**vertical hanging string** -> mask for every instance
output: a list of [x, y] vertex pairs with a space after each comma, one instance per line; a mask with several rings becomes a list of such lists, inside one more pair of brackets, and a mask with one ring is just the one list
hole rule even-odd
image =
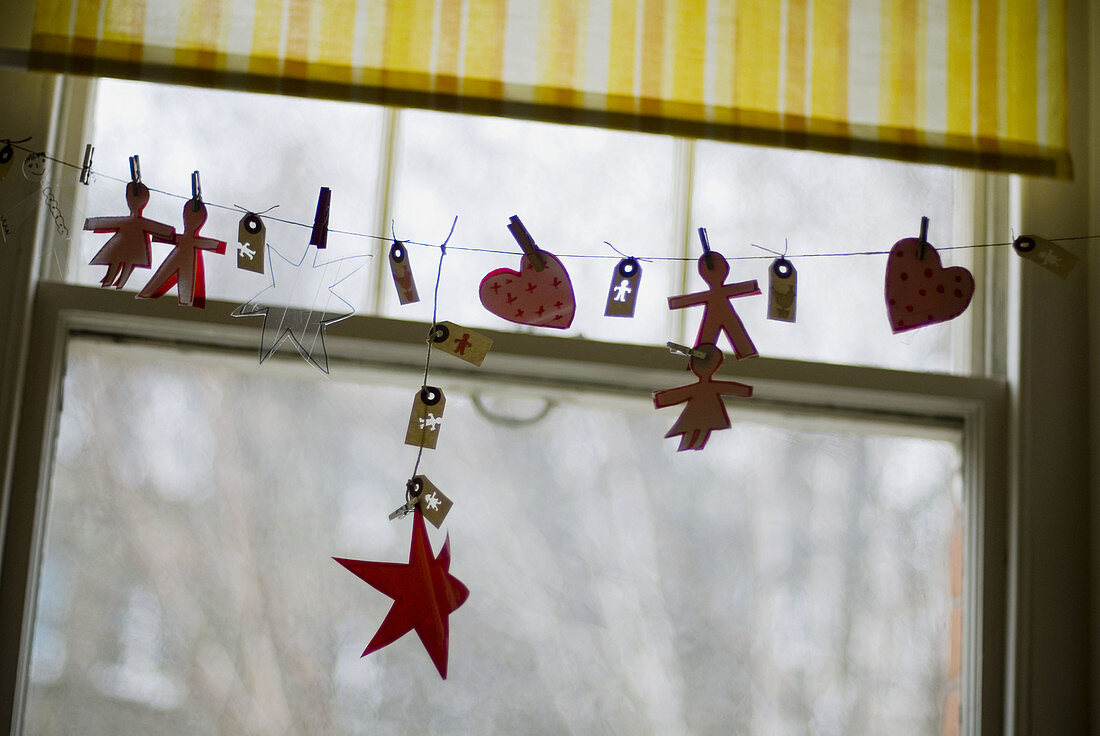
[[[422, 384], [422, 391], [427, 388], [430, 368], [432, 350], [434, 343], [432, 336], [437, 321], [438, 311], [438, 294], [443, 260], [446, 254], [446, 246], [454, 232], [459, 217], [455, 216], [450, 230], [446, 239], [440, 246], [440, 252], [433, 294], [433, 300], [432, 319], [426, 339], [426, 354]], [[423, 453], [424, 446], [422, 436], [413, 469], [407, 487], [407, 501], [412, 500], [408, 496], [411, 492], [412, 479], [416, 476]]]

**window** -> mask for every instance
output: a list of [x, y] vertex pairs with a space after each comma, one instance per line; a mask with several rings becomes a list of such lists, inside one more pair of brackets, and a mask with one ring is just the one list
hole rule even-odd
[[[790, 252], [799, 274], [800, 309], [797, 324], [768, 321], [763, 296], [738, 310], [765, 356], [957, 373], [983, 372], [971, 360], [972, 309], [958, 320], [894, 337], [883, 315], [881, 258], [796, 258], [797, 254], [888, 250], [896, 240], [918, 234], [921, 215], [931, 217], [930, 241], [938, 245], [977, 243], [984, 235], [973, 219], [976, 175], [947, 168], [708, 142], [693, 144], [671, 137], [441, 113], [108, 80], [97, 82], [91, 129], [101, 170], [125, 179], [127, 157], [141, 152], [143, 178], [150, 186], [188, 195], [191, 170], [200, 170], [206, 200], [260, 210], [279, 204], [272, 216], [311, 224], [319, 187], [331, 185], [334, 229], [434, 243], [442, 242], [455, 215], [460, 218], [441, 285], [440, 303], [454, 321], [476, 327], [513, 330], [514, 326], [488, 314], [474, 297], [482, 275], [502, 265], [500, 254], [460, 251], [464, 248], [514, 251], [517, 247], [505, 227], [510, 215], [519, 213], [539, 244], [557, 254], [579, 254], [587, 259], [566, 259], [581, 307], [568, 335], [607, 341], [662, 345], [668, 340], [689, 342], [700, 315], [668, 310], [663, 296], [692, 291], [699, 282], [693, 261], [644, 261], [638, 311], [634, 319], [604, 319], [602, 305], [618, 255], [604, 241], [631, 255], [693, 259], [700, 253], [694, 228], [706, 225], [714, 247], [731, 260], [734, 278], [756, 278], [765, 288], [772, 255], [749, 244]], [[430, 299], [405, 308], [392, 299], [385, 258], [388, 240], [332, 235], [330, 257], [372, 252], [373, 266], [357, 273], [344, 289], [361, 313], [423, 321], [431, 319]], [[267, 285], [269, 277], [233, 269], [231, 256], [206, 258], [209, 297], [245, 301]], [[98, 286], [103, 268], [87, 264], [103, 243], [103, 235], [80, 232], [68, 271], [71, 282]], [[88, 189], [81, 213], [112, 212], [123, 204], [121, 184], [103, 180]], [[295, 259], [306, 246], [308, 229], [268, 221], [269, 243]], [[425, 295], [433, 278], [438, 250], [412, 247], [413, 269]], [[241, 212], [211, 208], [205, 231], [232, 240]], [[182, 200], [154, 196], [145, 213], [160, 222], [177, 222]], [[971, 266], [981, 279], [985, 267], [964, 250], [944, 253], [946, 263]], [[42, 267], [49, 277], [58, 272], [49, 259]], [[128, 285], [140, 289], [142, 271]]]
[[[729, 404], [735, 425], [702, 453], [677, 453], [664, 435], [676, 411], [653, 412], [647, 393], [683, 379], [683, 363], [658, 346], [694, 333], [694, 322], [664, 310], [663, 296], [690, 289], [696, 275], [680, 260], [644, 263], [643, 304], [635, 320], [606, 320], [599, 310], [616, 257], [601, 241], [640, 256], [695, 257], [694, 225], [707, 224], [715, 248], [730, 256], [767, 256], [733, 264], [760, 279], [771, 258], [746, 243], [797, 253], [886, 248], [931, 214], [933, 242], [980, 242], [973, 203], [985, 180], [946, 170], [528, 123], [103, 82], [93, 109], [98, 163], [119, 168], [144, 134], [143, 179], [185, 193], [189, 171], [201, 170], [206, 199], [225, 203], [244, 191], [285, 218], [308, 223], [319, 186], [333, 185], [334, 227], [375, 234], [438, 242], [459, 213], [458, 245], [514, 250], [503, 224], [518, 212], [541, 244], [555, 252], [612, 258], [568, 261], [583, 310], [564, 336], [519, 334], [484, 313], [472, 297], [482, 273], [501, 264], [499, 255], [453, 251], [444, 259], [440, 317], [500, 332], [491, 363], [479, 372], [433, 360], [457, 425], [423, 467], [452, 497], [453, 570], [475, 593], [452, 620], [452, 678], [443, 687], [413, 640], [358, 659], [389, 601], [324, 558], [403, 559], [405, 528], [383, 518], [399, 500], [411, 457], [396, 437], [418, 378], [428, 302], [407, 310], [394, 307], [381, 257], [352, 286], [360, 314], [329, 333], [334, 373], [325, 381], [291, 353], [255, 367], [256, 326], [227, 312], [265, 285], [224, 258], [209, 264], [206, 313], [122, 298], [95, 286], [102, 274], [83, 265], [97, 245], [80, 237], [45, 254], [40, 292], [35, 361], [45, 380], [31, 393], [42, 422], [41, 515], [18, 714], [25, 733], [58, 731], [72, 717], [105, 733], [142, 729], [166, 733], [377, 729], [384, 732], [509, 731], [540, 723], [546, 732], [722, 732], [735, 722], [748, 734], [794, 731], [938, 733], [998, 723], [1004, 663], [1004, 574], [985, 560], [1004, 549], [1004, 388], [973, 357], [985, 322], [960, 320], [905, 339], [890, 338], [881, 315], [881, 264], [872, 259], [800, 259], [800, 322], [788, 330], [740, 310], [765, 359], [738, 363], [734, 374], [757, 387], [754, 401]], [[118, 206], [121, 186], [107, 183], [73, 191], [78, 217]], [[382, 252], [388, 241], [333, 236], [334, 253]], [[307, 229], [272, 226], [271, 243], [303, 248]], [[206, 231], [232, 239], [239, 213], [213, 213]], [[154, 197], [149, 216], [175, 223], [182, 201]], [[437, 250], [412, 250], [418, 281], [433, 274]], [[348, 115], [342, 135], [318, 135], [316, 122]], [[410, 724], [411, 703], [427, 698], [434, 704]], [[227, 132], [238, 126], [250, 135], [232, 143]], [[839, 290], [840, 273], [863, 286]], [[144, 112], [118, 117], [120, 103]], [[805, 218], [782, 217], [795, 205]]]
[[640, 396], [596, 397], [559, 390], [533, 400], [531, 387], [443, 375], [452, 427], [422, 466], [457, 504], [448, 518], [455, 572], [474, 593], [452, 618], [449, 679], [443, 685], [416, 640], [403, 641], [361, 660], [359, 655], [391, 603], [326, 557], [405, 559], [408, 523], [387, 522], [385, 512], [398, 504], [411, 457], [394, 430], [406, 416], [417, 373], [342, 368], [321, 382], [305, 366], [258, 373], [249, 358], [76, 339], [70, 342], [24, 729], [47, 734], [79, 719], [84, 733], [242, 733], [261, 726], [273, 732], [486, 733], [729, 733], [837, 732], [939, 734], [949, 718], [947, 695], [957, 692], [961, 573], [962, 489], [960, 434], [951, 427], [922, 432], [866, 421], [813, 425], [773, 412], [736, 412], [736, 425], [701, 453], [673, 458], [663, 434], [672, 420]]

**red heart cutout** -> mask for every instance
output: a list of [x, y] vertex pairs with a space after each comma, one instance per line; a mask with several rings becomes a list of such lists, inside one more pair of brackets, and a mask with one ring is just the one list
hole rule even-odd
[[964, 312], [972, 299], [975, 286], [973, 275], [963, 267], [942, 268], [940, 256], [932, 246], [925, 242], [923, 259], [919, 258], [920, 242], [919, 238], [906, 238], [895, 243], [888, 257], [885, 280], [885, 294], [891, 329], [895, 334], [928, 325], [953, 319]]
[[480, 300], [487, 310], [504, 319], [519, 324], [566, 329], [571, 324], [575, 311], [575, 298], [570, 279], [563, 264], [549, 252], [539, 250], [545, 265], [542, 271], [535, 271], [525, 254], [521, 259], [519, 272], [504, 268], [496, 269], [485, 276], [479, 287]]

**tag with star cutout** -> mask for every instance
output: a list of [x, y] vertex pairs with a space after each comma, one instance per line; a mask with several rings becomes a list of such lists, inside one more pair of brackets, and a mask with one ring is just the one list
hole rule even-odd
[[453, 505], [452, 501], [423, 475], [413, 477], [413, 486], [412, 491], [416, 507], [420, 509], [426, 519], [436, 527], [440, 527]]
[[1034, 262], [1045, 268], [1061, 278], [1066, 278], [1079, 260], [1076, 255], [1056, 243], [1036, 235], [1020, 235], [1013, 243], [1013, 248], [1021, 257]]
[[264, 274], [264, 262], [266, 239], [266, 228], [260, 217], [254, 213], [250, 212], [245, 214], [239, 222], [237, 254], [237, 268], [261, 274]]
[[797, 273], [792, 263], [784, 257], [774, 260], [769, 270], [769, 302], [767, 318], [776, 321], [795, 322], [796, 316], [796, 303]]
[[476, 366], [480, 367], [483, 361], [493, 344], [493, 340], [474, 331], [451, 322], [446, 321], [434, 324], [431, 334], [431, 339], [435, 347]]
[[405, 438], [405, 444], [420, 447], [435, 449], [446, 403], [444, 393], [440, 388], [432, 386], [424, 386], [415, 396]]

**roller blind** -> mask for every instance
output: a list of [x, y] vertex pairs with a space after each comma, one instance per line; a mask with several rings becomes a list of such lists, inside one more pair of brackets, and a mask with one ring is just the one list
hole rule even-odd
[[1066, 0], [38, 0], [30, 48], [31, 66], [38, 69], [229, 87], [602, 126], [1043, 175], [1070, 176], [1066, 115]]

